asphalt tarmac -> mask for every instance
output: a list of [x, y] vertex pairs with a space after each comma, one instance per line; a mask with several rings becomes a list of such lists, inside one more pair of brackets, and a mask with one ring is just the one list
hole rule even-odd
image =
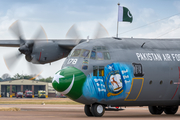
[[0, 105], [0, 107], [4, 107], [13, 108], [11, 107], [21, 108], [21, 111], [0, 111], [0, 120], [83, 120], [94, 119], [92, 120], [100, 119], [107, 120], [112, 119], [110, 120], [129, 119], [134, 119], [132, 120], [139, 119], [149, 119], [147, 120], [154, 119], [152, 120], [157, 119], [170, 120], [168, 119], [179, 120], [180, 118], [180, 108], [179, 111], [175, 114], [177, 115], [167, 115], [163, 113], [162, 115], [151, 115], [149, 112], [147, 107], [131, 107], [123, 108], [126, 110], [120, 111], [106, 111], [102, 118], [94, 117], [87, 117], [84, 113], [84, 106], [82, 105]]

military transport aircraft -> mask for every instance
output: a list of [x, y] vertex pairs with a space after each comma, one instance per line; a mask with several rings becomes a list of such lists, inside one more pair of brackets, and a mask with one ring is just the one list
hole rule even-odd
[[180, 81], [180, 54], [179, 50], [180, 43], [180, 39], [149, 39], [127, 38], [118, 38], [114, 37], [110, 38], [104, 38], [76, 40], [53, 40], [43, 41], [23, 40], [18, 29], [16, 33], [19, 37], [19, 41], [0, 41], [0, 46], [19, 47], [19, 51], [25, 55], [27, 61], [39, 64], [49, 63], [67, 56], [67, 57], [62, 67], [54, 76], [52, 83], [54, 89], [60, 92], [75, 101], [85, 104], [84, 111], [87, 116], [92, 116], [99, 117], [103, 115], [106, 110], [110, 110], [114, 111], [123, 110], [119, 107], [126, 106], [149, 106], [149, 110], [151, 114], [161, 114], [164, 112], [167, 114], [175, 114], [177, 111], [180, 104], [180, 91], [179, 87]]

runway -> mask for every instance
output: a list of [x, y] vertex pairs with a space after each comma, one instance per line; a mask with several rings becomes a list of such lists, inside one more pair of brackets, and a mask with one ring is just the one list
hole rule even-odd
[[131, 107], [123, 108], [126, 110], [120, 111], [106, 111], [103, 117], [99, 118], [93, 117], [87, 117], [84, 113], [84, 106], [82, 105], [0, 105], [0, 107], [12, 107], [21, 108], [21, 111], [0, 111], [0, 120], [17, 120], [21, 119], [30, 120], [55, 120], [83, 120], [94, 119], [92, 120], [101, 119], [105, 120], [112, 119], [110, 120], [129, 119], [150, 119], [161, 119], [165, 120], [168, 119], [179, 120], [180, 118], [180, 110], [178, 111], [176, 115], [167, 115], [163, 113], [162, 115], [151, 115], [149, 112], [147, 107]]

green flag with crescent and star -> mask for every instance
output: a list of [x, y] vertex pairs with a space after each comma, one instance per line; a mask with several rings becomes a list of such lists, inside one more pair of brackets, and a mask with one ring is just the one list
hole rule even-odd
[[121, 22], [130, 22], [130, 24], [133, 20], [133, 17], [128, 8], [120, 6], [118, 6], [118, 21]]

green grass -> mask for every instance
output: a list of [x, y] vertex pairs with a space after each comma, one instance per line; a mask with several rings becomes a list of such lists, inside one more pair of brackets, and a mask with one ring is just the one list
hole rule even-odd
[[0, 107], [0, 111], [20, 111], [22, 109], [18, 108], [6, 108]]

